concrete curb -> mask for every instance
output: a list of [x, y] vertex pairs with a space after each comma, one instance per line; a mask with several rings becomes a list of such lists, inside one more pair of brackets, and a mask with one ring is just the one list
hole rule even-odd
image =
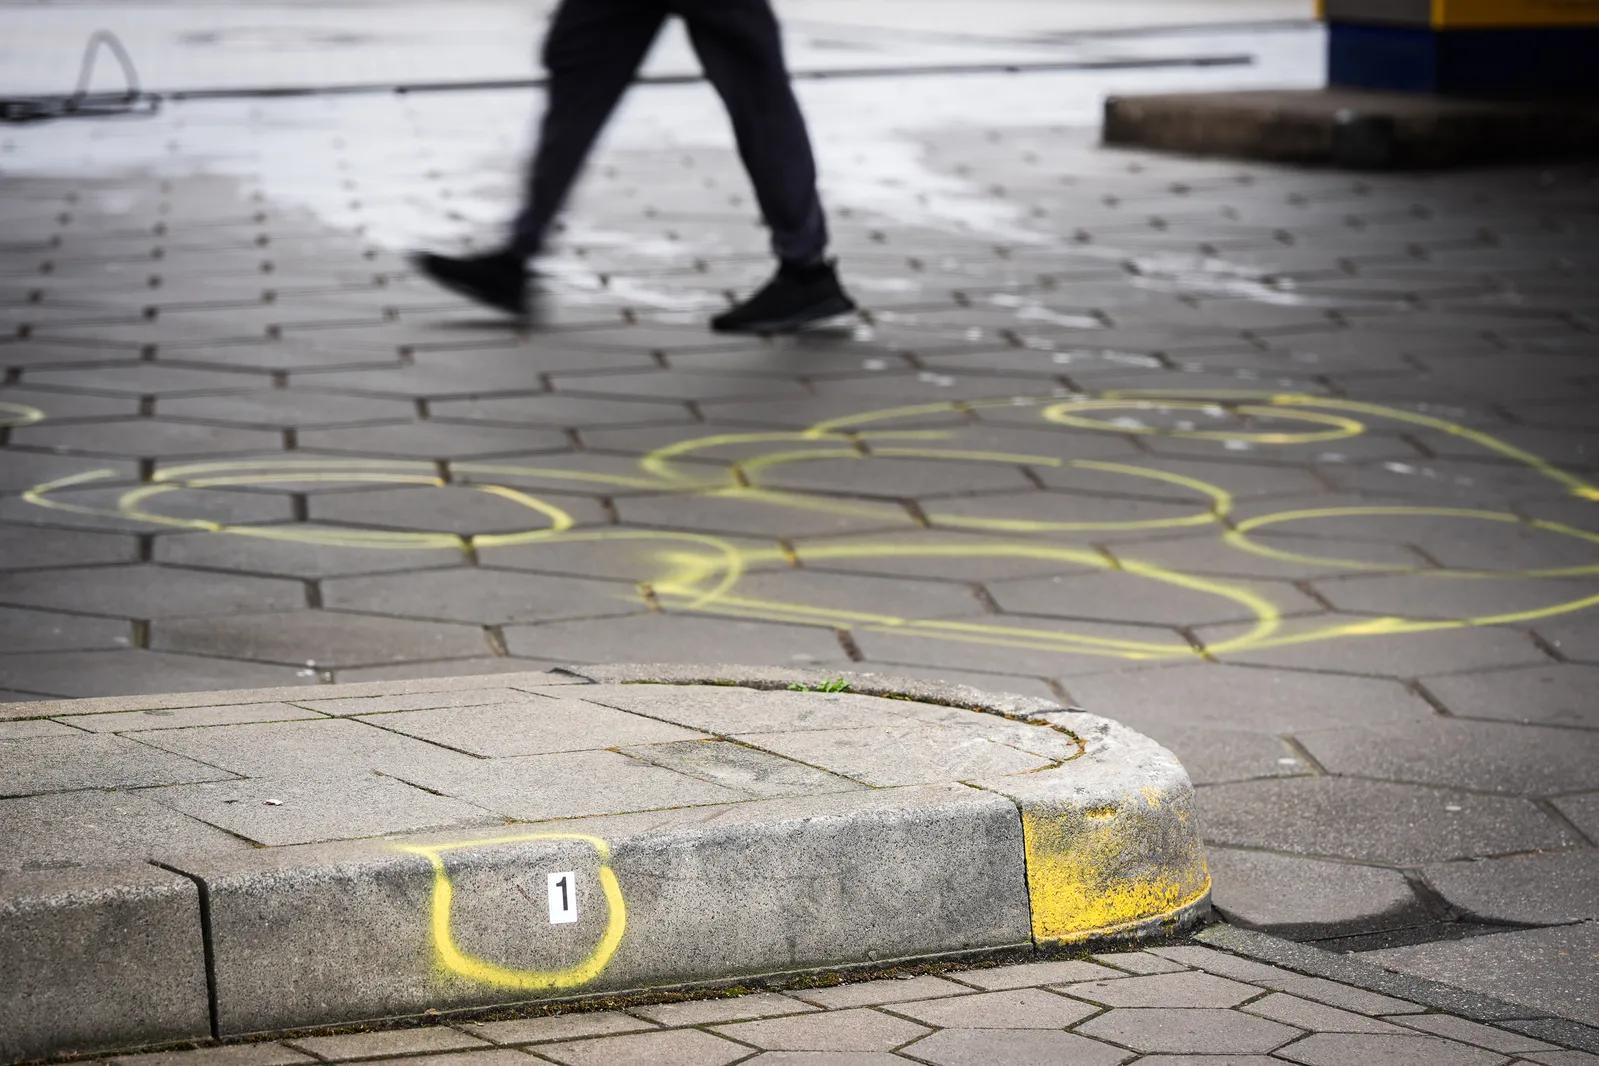
[[[633, 813], [184, 857], [152, 865], [0, 876], [0, 946], [28, 963], [23, 982], [0, 987], [0, 1060], [233, 1036], [544, 1000], [608, 995], [966, 954], [1175, 935], [1208, 912], [1209, 885], [1186, 774], [1165, 749], [1113, 722], [1041, 700], [855, 673], [846, 696], [816, 692], [818, 705], [886, 696], [869, 704], [908, 728], [936, 727], [946, 743], [1023, 757], [1029, 768], [934, 782], [674, 807]], [[639, 700], [683, 700], [658, 684], [818, 690], [829, 680], [813, 672], [726, 666], [581, 667], [534, 678], [592, 703], [672, 721], [670, 707], [640, 709]], [[370, 685], [319, 687], [297, 698], [323, 700], [369, 694]], [[118, 710], [171, 697], [116, 700]], [[502, 674], [477, 683], [508, 684]]]

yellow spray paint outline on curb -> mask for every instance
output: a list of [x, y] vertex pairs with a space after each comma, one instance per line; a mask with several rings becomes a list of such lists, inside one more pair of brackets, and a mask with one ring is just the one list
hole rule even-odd
[[[606, 840], [589, 834], [540, 832], [435, 845], [396, 845], [398, 850], [428, 859], [433, 871], [429, 927], [436, 958], [445, 971], [477, 982], [522, 991], [574, 990], [592, 981], [606, 968], [625, 935], [627, 918], [624, 896], [611, 864], [611, 848]], [[465, 953], [455, 942], [452, 929], [454, 889], [443, 854], [448, 851], [537, 841], [579, 842], [592, 847], [600, 861], [597, 875], [607, 906], [607, 925], [593, 950], [580, 962], [560, 970], [541, 971], [508, 967]]]
[[[1279, 608], [1245, 585], [1153, 565], [1118, 550], [1114, 564], [1098, 550], [1019, 540], [981, 540], [933, 546], [871, 537], [805, 547], [806, 556], [840, 559], [985, 555], [1048, 558], [1148, 579], [1238, 603], [1250, 624], [1243, 633], [1200, 650], [1182, 641], [1141, 640], [996, 622], [915, 618], [741, 595], [736, 590], [746, 573], [765, 564], [792, 566], [789, 556], [767, 549], [748, 549], [715, 534], [641, 528], [578, 529], [566, 511], [527, 491], [489, 482], [445, 480], [429, 461], [331, 458], [202, 462], [163, 467], [150, 481], [125, 491], [112, 509], [73, 503], [62, 491], [118, 478], [112, 470], [91, 471], [43, 483], [22, 494], [33, 505], [81, 514], [134, 519], [168, 527], [342, 547], [397, 550], [493, 548], [574, 542], [660, 541], [678, 546], [659, 555], [665, 572], [643, 585], [672, 608], [731, 617], [911, 635], [924, 639], [1145, 660], [1192, 657], [1332, 639], [1422, 632], [1532, 621], [1599, 605], [1599, 596], [1586, 596], [1524, 610], [1469, 618], [1375, 617], [1286, 634]], [[1599, 574], [1599, 564], [1512, 571], [1406, 568], [1289, 552], [1258, 542], [1250, 533], [1279, 523], [1378, 514], [1447, 517], [1509, 523], [1599, 544], [1599, 535], [1561, 523], [1464, 508], [1315, 508], [1261, 515], [1229, 523], [1235, 501], [1227, 489], [1196, 477], [1129, 463], [942, 447], [959, 429], [894, 429], [884, 423], [931, 414], [971, 415], [996, 408], [1034, 408], [1046, 423], [1096, 431], [1285, 446], [1347, 437], [1366, 430], [1361, 418], [1383, 418], [1455, 436], [1535, 471], [1581, 499], [1599, 501], [1598, 487], [1506, 441], [1432, 415], [1330, 397], [1265, 390], [1117, 389], [1095, 396], [1063, 394], [946, 401], [866, 411], [819, 422], [803, 430], [709, 435], [666, 444], [638, 459], [639, 476], [498, 463], [451, 462], [452, 477], [504, 476], [704, 497], [882, 522], [885, 526], [914, 525], [907, 511], [889, 500], [848, 498], [761, 485], [755, 480], [774, 467], [815, 460], [900, 458], [1076, 469], [1163, 482], [1195, 492], [1205, 506], [1184, 515], [1115, 521], [1058, 521], [926, 511], [931, 528], [1017, 537], [1214, 527], [1223, 544], [1261, 557], [1355, 571], [1466, 579], [1587, 577]], [[502, 498], [541, 516], [540, 526], [508, 533], [472, 535], [328, 525], [237, 525], [159, 514], [147, 503], [175, 490], [297, 483], [454, 485]], [[1294, 433], [1129, 426], [1078, 413], [1126, 409], [1295, 418], [1330, 428]], [[766, 448], [752, 457], [730, 461], [734, 471], [686, 471], [679, 461], [719, 448]]]

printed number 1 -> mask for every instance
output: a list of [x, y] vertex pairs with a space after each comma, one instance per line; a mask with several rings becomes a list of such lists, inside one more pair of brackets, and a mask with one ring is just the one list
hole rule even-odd
[[549, 920], [551, 924], [564, 924], [577, 922], [578, 918], [575, 894], [575, 872], [568, 871], [548, 874]]

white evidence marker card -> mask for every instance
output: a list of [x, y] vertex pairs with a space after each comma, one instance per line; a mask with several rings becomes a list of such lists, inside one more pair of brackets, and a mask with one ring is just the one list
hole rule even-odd
[[575, 923], [578, 919], [575, 880], [575, 873], [571, 871], [548, 873], [549, 924], [562, 924]]

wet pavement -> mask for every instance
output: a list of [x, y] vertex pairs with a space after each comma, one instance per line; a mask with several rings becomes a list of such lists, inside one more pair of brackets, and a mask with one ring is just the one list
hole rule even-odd
[[[408, 276], [403, 247], [488, 239], [513, 198], [533, 97], [516, 92], [185, 102], [145, 119], [0, 130], [0, 419], [0, 687], [9, 699], [522, 670], [561, 661], [722, 660], [881, 670], [1067, 699], [1151, 734], [1177, 751], [1198, 782], [1221, 910], [1235, 920], [1362, 953], [1369, 961], [1591, 1022], [1599, 826], [1599, 416], [1596, 171], [1582, 165], [1409, 176], [1316, 172], [1097, 149], [1090, 124], [1104, 92], [1314, 79], [1315, 31], [1211, 31], [1139, 38], [1148, 55], [1253, 54], [1248, 67], [831, 80], [804, 83], [845, 277], [869, 312], [864, 321], [779, 342], [714, 337], [700, 322], [767, 271], [762, 235], [713, 98], [702, 84], [636, 93], [582, 191], [551, 269], [548, 329], [520, 335]], [[7, 759], [30, 743], [29, 722], [0, 723]]]

